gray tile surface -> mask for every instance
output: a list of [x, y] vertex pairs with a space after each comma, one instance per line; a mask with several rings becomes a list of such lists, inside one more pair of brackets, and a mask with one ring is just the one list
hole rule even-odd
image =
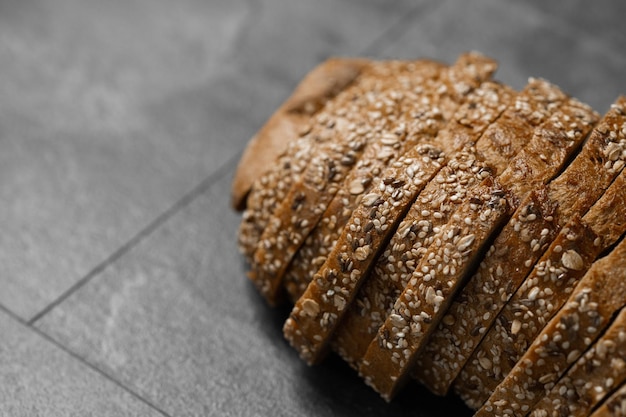
[[[620, 23], [626, 16], [626, 3], [622, 1], [608, 0], [599, 0], [592, 3], [584, 0], [554, 0], [550, 1], [532, 0], [529, 3], [542, 12], [548, 13], [552, 20], [574, 27], [579, 32], [581, 37], [591, 36], [610, 47], [622, 45], [626, 42], [626, 32]], [[624, 56], [618, 49], [613, 51], [618, 55]]]
[[288, 311], [269, 309], [244, 277], [245, 266], [234, 245], [239, 216], [229, 210], [229, 183], [237, 157], [251, 136], [310, 68], [331, 54], [410, 58], [428, 57], [451, 62], [462, 50], [477, 49], [500, 61], [499, 79], [520, 88], [528, 76], [544, 76], [603, 112], [619, 93], [626, 93], [624, 35], [620, 21], [625, 10], [621, 2], [594, 2], [592, 9], [582, 2], [521, 2], [489, 0], [455, 1], [266, 0], [166, 1], [0, 0], [0, 199], [0, 286], [0, 415], [152, 415], [160, 410], [170, 416], [345, 415], [469, 415], [454, 399], [436, 399], [413, 385], [392, 404], [385, 404], [335, 357], [315, 369], [306, 367], [282, 338], [281, 325]]
[[225, 0], [209, 1], [147, 1], [115, 2], [61, 0], [53, 1], [5, 1], [0, 3], [0, 104], [0, 196], [4, 203], [0, 208], [0, 261], [2, 265], [0, 303], [28, 320], [79, 280], [242, 148], [246, 141], [307, 70], [330, 54], [355, 53], [366, 48], [407, 10], [409, 1], [389, 9], [377, 3], [360, 6], [348, 1], [301, 2]]
[[[280, 330], [286, 311], [271, 311], [244, 277], [244, 269], [233, 238], [238, 216], [229, 210], [227, 198], [232, 171], [225, 171], [217, 182], [121, 259], [36, 323], [38, 328], [69, 349], [161, 407], [169, 414], [179, 416], [220, 415], [224, 416], [273, 415], [287, 416], [298, 415], [334, 416], [341, 410], [341, 415], [358, 416], [391, 412], [395, 415], [413, 415], [417, 404], [409, 393], [389, 407], [359, 380], [356, 375], [336, 358], [322, 368], [308, 369], [283, 339]], [[457, 401], [437, 405], [448, 415], [466, 412]]]
[[[599, 111], [605, 112], [618, 95], [626, 92], [626, 79], [623, 75], [623, 70], [626, 66], [626, 55], [623, 51], [624, 42], [610, 35], [607, 31], [583, 30], [579, 22], [586, 18], [582, 8], [570, 7], [544, 7], [554, 12], [567, 10], [566, 14], [557, 16], [541, 11], [531, 3], [493, 0], [477, 0], [466, 2], [453, 0], [439, 2], [426, 17], [410, 27], [403, 36], [384, 50], [384, 57], [403, 57], [426, 56], [451, 61], [463, 51], [477, 50], [497, 59], [500, 65], [496, 78], [519, 89], [523, 87], [529, 76], [542, 77], [560, 86], [563, 90], [589, 104]], [[567, 15], [574, 15], [577, 19], [567, 20]], [[553, 4], [537, 0], [537, 4]], [[620, 3], [617, 13], [624, 8]], [[609, 18], [607, 11], [604, 18]]]
[[153, 408], [105, 377], [27, 327], [19, 323], [4, 312], [0, 310], [0, 333], [2, 337], [0, 352], [1, 383], [0, 388], [0, 416], [25, 417], [44, 416], [49, 417], [120, 416], [163, 416], [161, 412]]

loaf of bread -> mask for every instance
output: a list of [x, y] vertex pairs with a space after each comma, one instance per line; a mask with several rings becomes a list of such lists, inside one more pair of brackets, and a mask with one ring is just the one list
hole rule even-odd
[[[463, 54], [450, 67], [435, 61], [374, 61], [363, 59], [331, 59], [312, 71], [247, 146], [233, 180], [232, 206], [243, 212], [238, 245], [250, 267], [249, 278], [271, 305], [293, 303], [283, 329], [286, 338], [308, 364], [319, 363], [332, 349], [348, 362], [376, 392], [390, 402], [412, 376], [437, 395], [445, 395], [451, 387], [481, 416], [543, 416], [588, 415], [598, 403], [615, 408], [623, 396], [609, 397], [625, 380], [626, 372], [594, 365], [622, 360], [623, 310], [626, 303], [623, 270], [626, 242], [626, 98], [620, 97], [601, 120], [593, 110], [546, 81], [532, 78], [521, 93], [491, 79], [496, 67], [495, 61], [476, 52]], [[582, 373], [591, 368], [593, 382], [578, 386]]]

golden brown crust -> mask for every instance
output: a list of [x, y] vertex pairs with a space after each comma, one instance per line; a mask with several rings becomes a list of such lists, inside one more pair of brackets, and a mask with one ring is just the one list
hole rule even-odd
[[562, 174], [550, 183], [550, 199], [559, 202], [560, 212], [566, 219], [575, 213], [584, 213], [593, 205], [612, 181], [623, 168], [626, 162], [626, 129], [622, 132], [623, 125], [626, 120], [626, 97], [620, 97], [593, 130], [581, 151]]
[[[607, 257], [595, 262], [578, 284], [565, 304], [538, 335], [532, 345], [526, 350], [521, 358], [476, 415], [482, 417], [486, 417], [493, 414], [522, 417], [550, 390], [568, 368], [604, 330], [616, 312], [626, 305], [626, 286], [624, 272], [626, 268], [626, 242], [622, 242]], [[626, 230], [626, 170], [622, 172], [600, 199], [582, 219], [600, 238], [593, 242], [597, 247], [596, 252], [600, 253], [615, 243]]]
[[[553, 240], [557, 232], [556, 224], [553, 219], [556, 207], [547, 197], [545, 189], [533, 192], [524, 200], [488, 250], [478, 270], [455, 299], [430, 339], [422, 355], [418, 358], [414, 376], [434, 393], [438, 395], [445, 395], [454, 380], [504, 304], [534, 264], [549, 242]], [[540, 237], [530, 239], [531, 235]]]
[[599, 115], [588, 106], [571, 97], [534, 133], [533, 137], [508, 166], [506, 170], [499, 176], [499, 180], [516, 199], [524, 198], [528, 192], [540, 184], [545, 184], [557, 175], [570, 159], [573, 153], [579, 150], [584, 140], [598, 121]]
[[488, 176], [481, 185], [469, 191], [469, 204], [463, 204], [452, 216], [450, 222], [443, 226], [426, 252], [385, 322], [380, 328], [376, 337], [370, 344], [359, 369], [367, 384], [371, 386], [387, 400], [391, 399], [408, 378], [417, 357], [425, 345], [426, 341], [445, 312], [455, 293], [462, 285], [466, 272], [481, 256], [484, 244], [505, 218], [507, 210], [507, 203], [501, 185]]
[[564, 227], [529, 275], [501, 311], [493, 325], [463, 369], [454, 384], [455, 392], [460, 395], [470, 408], [477, 409], [481, 407], [498, 385], [511, 370], [550, 318], [564, 303], [569, 293], [599, 254], [598, 247], [594, 246], [597, 236], [590, 227], [575, 217], [568, 225]]
[[[432, 166], [419, 146], [400, 158], [382, 175], [383, 181], [380, 185], [384, 198], [392, 198], [379, 204], [373, 208], [354, 212], [339, 241], [328, 258], [295, 307], [284, 328], [285, 336], [307, 362], [314, 363], [325, 353], [338, 321], [345, 315], [345, 307], [350, 305], [378, 254], [370, 249], [380, 250], [397, 226], [398, 222], [406, 213], [408, 206], [440, 167], [431, 171]], [[504, 107], [497, 96], [493, 99], [497, 104], [492, 109], [488, 106], [480, 107], [480, 116], [473, 125], [461, 124], [467, 120], [468, 110], [457, 112], [452, 122], [436, 135], [435, 143], [447, 145], [455, 143], [459, 146], [469, 143], [474, 143], [488, 125], [502, 113]], [[326, 309], [322, 309], [331, 320], [304, 313], [302, 307], [304, 303], [317, 306], [329, 304]], [[340, 310], [323, 299], [330, 286], [335, 298], [339, 298]], [[412, 166], [413, 162], [425, 164], [425, 170], [417, 166]], [[376, 194], [372, 193], [362, 200], [361, 204], [369, 202], [368, 197]], [[362, 239], [356, 237], [362, 230]], [[467, 91], [468, 87], [463, 87], [461, 91]], [[388, 197], [384, 193], [392, 193]], [[366, 254], [361, 250], [365, 247]], [[376, 225], [370, 228], [370, 223]]]
[[326, 102], [334, 97], [357, 78], [369, 61], [365, 59], [331, 58], [314, 68], [300, 83], [292, 94], [279, 108], [249, 142], [240, 160], [232, 182], [231, 201], [233, 208], [240, 210], [245, 209], [245, 199], [253, 183], [258, 179], [286, 148], [288, 142], [297, 138], [312, 115], [320, 110]]
[[[608, 187], [624, 165], [623, 161], [626, 142], [621, 131], [624, 122], [623, 107], [626, 101], [621, 97], [594, 129], [585, 143], [582, 150], [563, 173], [549, 184], [548, 193], [549, 199], [559, 206], [553, 217], [559, 228], [573, 217], [582, 215], [595, 203]], [[514, 338], [507, 336], [506, 329], [496, 321], [472, 356], [455, 382], [455, 389], [462, 394], [468, 405], [477, 408], [481, 406], [498, 384], [507, 374], [532, 340], [524, 340], [525, 345], [515, 344], [516, 348], [510, 347], [507, 343], [513, 344]], [[533, 285], [533, 280], [537, 279], [537, 268], [541, 274], [546, 267], [545, 260], [538, 263], [533, 271], [525, 280], [518, 292], [501, 311], [498, 320], [504, 321], [510, 324], [516, 317], [510, 317], [523, 296], [522, 288]], [[482, 364], [492, 363], [491, 377], [478, 360], [484, 357]], [[524, 332], [520, 331], [517, 338], [531, 338]], [[507, 352], [507, 360], [503, 359], [505, 348]], [[539, 239], [541, 236], [533, 236], [532, 239]], [[517, 357], [508, 353], [517, 352]]]
[[475, 149], [471, 148], [469, 150], [457, 152], [445, 167], [441, 169], [420, 194], [412, 205], [378, 259], [370, 275], [358, 292], [355, 301], [345, 317], [333, 340], [333, 348], [350, 364], [357, 369], [370, 343], [389, 314], [396, 300], [401, 294], [426, 251], [435, 238], [437, 231], [448, 222], [450, 215], [467, 196], [468, 188], [491, 175], [492, 170], [484, 163], [476, 158]]
[[564, 416], [582, 417], [588, 415], [594, 408], [599, 403], [626, 380], [626, 309], [622, 309], [604, 335], [599, 338], [590, 349], [583, 354], [568, 371], [554, 386], [547, 395], [542, 398], [528, 416], [532, 417], [538, 417], [555, 415], [559, 417]]
[[[502, 306], [539, 257], [545, 246], [555, 235], [554, 206], [544, 193], [535, 193], [534, 200], [526, 201], [502, 230], [503, 237], [497, 239], [485, 256], [476, 275], [469, 280], [469, 284], [463, 289], [448, 311], [446, 323], [440, 323], [438, 330], [433, 334], [423, 355], [417, 360], [416, 375], [431, 391], [441, 395], [445, 394], [467, 359], [495, 318]], [[509, 193], [509, 198], [514, 209], [535, 188], [543, 185], [558, 172], [567, 161], [572, 152], [578, 148], [597, 119], [597, 114], [588, 107], [573, 99], [568, 99], [545, 123], [537, 128], [528, 144], [510, 161], [508, 167], [498, 178]]]
[[310, 283], [302, 296], [296, 303], [283, 329], [285, 336], [306, 362], [311, 363], [318, 362], [326, 352], [331, 337], [347, 308], [351, 303], [358, 288], [369, 272], [370, 266], [377, 256], [377, 252], [386, 240], [388, 235], [393, 231], [415, 197], [438, 171], [445, 160], [445, 154], [434, 144], [420, 144], [415, 147], [392, 163], [374, 186], [373, 191], [364, 197], [352, 215], [332, 253]]
[[[464, 169], [445, 167], [420, 195], [407, 214], [400, 227], [379, 259], [372, 275], [361, 289], [355, 306], [347, 316], [336, 336], [335, 348], [345, 360], [354, 365], [360, 361], [367, 347], [405, 286], [421, 256], [433, 239], [433, 231], [447, 222], [452, 208], [464, 200], [463, 194], [480, 176], [465, 171], [471, 169], [479, 172], [486, 167], [474, 157], [471, 163], [459, 154], [457, 163], [463, 165]], [[496, 122], [490, 125], [477, 143], [482, 155], [491, 155], [496, 171], [506, 167], [509, 157], [525, 145], [533, 126], [539, 123], [565, 99], [565, 95], [556, 87], [542, 80], [532, 79], [522, 92], [513, 99], [514, 104], [508, 108]], [[466, 106], [468, 115], [459, 117], [461, 123], [470, 127], [484, 116], [483, 105], [470, 102]], [[507, 103], [505, 95], [512, 93], [493, 89], [480, 95], [487, 100], [494, 96], [499, 97], [502, 104]], [[424, 218], [421, 212], [428, 213], [434, 210], [437, 216]], [[415, 233], [404, 234], [408, 228], [415, 228]], [[439, 205], [433, 210], [434, 201]], [[451, 204], [449, 197], [457, 202]]]
[[[426, 187], [410, 208], [407, 214], [380, 256], [370, 276], [359, 291], [355, 303], [346, 315], [345, 319], [335, 337], [333, 345], [340, 355], [353, 366], [357, 367], [371, 341], [386, 318], [395, 301], [406, 285], [423, 252], [432, 241], [436, 229], [447, 222], [450, 214], [464, 199], [468, 186], [479, 183], [493, 170], [477, 159], [475, 150], [470, 146], [468, 150], [456, 152], [448, 163]], [[516, 99], [513, 91], [499, 84], [487, 82], [471, 94], [455, 116], [455, 122], [445, 129], [453, 134], [443, 134], [443, 138], [463, 137], [467, 145], [476, 141], [481, 132], [468, 131], [466, 120], [487, 119], [486, 114], [493, 121]], [[393, 258], [393, 265], [389, 267], [387, 260]], [[493, 131], [491, 124], [486, 131]]]
[[496, 169], [497, 174], [501, 174], [504, 169], [509, 165], [509, 161], [528, 143], [528, 134], [520, 134], [519, 128], [531, 129], [540, 125], [561, 106], [567, 97], [558, 87], [542, 79], [531, 78], [522, 92], [518, 95], [512, 108], [503, 114], [498, 127], [486, 132], [476, 145], [478, 153], [482, 160], [486, 161]]
[[372, 63], [367, 74], [362, 76], [360, 82], [344, 92], [340, 97], [347, 99], [336, 118], [324, 118], [323, 122], [334, 130], [334, 136], [318, 146], [305, 171], [293, 185], [285, 198], [276, 209], [268, 226], [263, 232], [253, 258], [251, 275], [252, 281], [271, 304], [276, 303], [284, 274], [292, 258], [306, 237], [315, 226], [349, 173], [366, 150], [380, 138], [402, 136], [412, 134], [412, 100], [408, 97], [402, 97], [406, 78], [417, 80], [435, 79], [439, 77], [441, 70], [440, 66], [429, 61]]
[[[293, 185], [306, 169], [312, 156], [316, 154], [316, 149], [331, 141], [336, 134], [335, 124], [344, 118], [359, 117], [358, 113], [345, 115], [354, 95], [363, 90], [362, 84], [372, 82], [371, 69], [377, 63], [370, 61], [365, 64], [356, 78], [333, 98], [326, 100], [325, 105], [311, 117], [305, 118], [307, 122], [297, 136], [285, 142], [286, 149], [281, 153], [276, 161], [272, 161], [268, 168], [254, 183], [248, 194], [246, 201], [246, 207], [239, 230], [239, 249], [251, 264], [260, 239], [278, 204], [283, 201]], [[439, 65], [431, 62], [432, 67], [439, 67]], [[299, 107], [294, 105], [294, 110]]]
[[243, 214], [239, 232], [239, 248], [251, 265], [260, 240], [278, 205], [283, 202], [295, 183], [299, 181], [302, 175], [307, 169], [311, 159], [325, 148], [333, 147], [338, 139], [345, 139], [347, 126], [358, 126], [363, 123], [363, 113], [358, 108], [363, 107], [379, 80], [389, 78], [382, 72], [404, 65], [408, 67], [418, 65], [424, 73], [427, 68], [436, 75], [443, 65], [430, 61], [424, 60], [413, 62], [402, 62], [398, 61], [380, 62], [371, 61], [361, 69], [360, 75], [333, 98], [326, 101], [325, 106], [311, 118], [295, 140], [288, 141], [286, 149], [270, 167], [254, 184], [248, 195], [246, 209]]
[[[443, 394], [454, 379], [454, 388], [472, 409], [484, 404], [476, 416], [501, 415], [508, 416], [586, 415], [626, 381], [626, 240], [626, 97], [619, 98], [585, 143], [580, 153], [572, 158], [597, 116], [592, 110], [543, 80], [531, 79], [524, 93], [502, 114], [511, 99], [508, 87], [485, 81], [497, 67], [491, 59], [472, 53], [463, 55], [451, 69], [430, 61], [375, 61], [356, 59], [333, 59], [314, 69], [253, 139], [243, 155], [232, 185], [232, 206], [245, 210], [238, 243], [251, 266], [250, 277], [271, 304], [288, 288], [296, 303], [283, 329], [286, 337], [308, 363], [317, 363], [332, 346], [388, 401], [411, 375], [434, 391]], [[513, 217], [484, 256], [487, 243], [514, 210]], [[444, 210], [454, 197], [461, 200], [471, 195], [472, 203]], [[481, 91], [485, 96], [474, 99], [495, 104], [487, 110], [470, 102]], [[623, 239], [603, 260], [592, 261]], [[286, 271], [297, 272], [295, 279], [282, 280]], [[535, 132], [530, 141], [519, 129]]]
[[[400, 123], [395, 131], [376, 136], [363, 153], [338, 189], [326, 209], [285, 272], [284, 284], [292, 300], [295, 301], [305, 290], [313, 275], [322, 265], [350, 216], [352, 209], [359, 199], [370, 190], [373, 182], [380, 174], [389, 161], [395, 159], [411, 147], [416, 145], [418, 140], [424, 140], [434, 136], [444, 122], [443, 112], [439, 109], [444, 93], [442, 87], [446, 85], [442, 79], [448, 70], [446, 67], [436, 79], [420, 79], [416, 77], [405, 77], [401, 100], [410, 103], [411, 111], [415, 115], [411, 123], [413, 127], [408, 129], [405, 122]], [[399, 112], [407, 113], [405, 108]]]
[[[532, 80], [525, 90], [522, 99], [517, 100], [515, 106], [504, 114], [492, 127], [502, 125], [506, 127], [501, 132], [512, 134], [511, 138], [501, 135], [485, 133], [478, 142], [477, 146], [485, 153], [492, 155], [497, 173], [501, 171], [507, 166], [518, 169], [522, 162], [525, 166], [525, 177], [526, 193], [531, 189], [534, 183], [543, 181], [548, 178], [565, 162], [566, 158], [580, 143], [583, 135], [578, 135], [577, 140], [566, 138], [557, 141], [555, 132], [559, 132], [562, 126], [554, 126], [549, 123], [541, 129], [541, 133], [534, 136], [531, 142], [527, 143], [532, 131], [532, 125], [525, 116], [530, 114], [534, 123], [540, 123], [553, 111], [557, 108], [565, 97], [558, 88], [540, 80]], [[372, 384], [382, 390], [383, 396], [391, 397], [397, 388], [397, 383], [405, 379], [409, 371], [417, 361], [432, 332], [441, 318], [440, 314], [435, 317], [430, 317], [427, 325], [419, 324], [429, 330], [418, 336], [412, 337], [412, 343], [395, 353], [392, 349], [384, 349], [385, 343], [371, 343], [364, 362], [369, 361], [367, 356], [372, 354], [377, 363], [376, 369], [369, 367]], [[446, 289], [445, 305], [449, 305], [456, 292], [464, 283], [463, 278], [470, 270], [460, 269], [458, 279], [439, 282], [438, 286]], [[418, 280], [416, 285], [409, 285], [398, 298], [397, 304], [408, 298], [413, 294], [419, 294], [418, 289], [428, 285]], [[533, 152], [535, 147], [550, 148], [549, 144], [558, 149], [550, 158], [534, 157], [537, 152]], [[584, 109], [583, 119], [587, 126], [593, 120], [588, 109]], [[549, 119], [554, 124], [563, 120], [568, 120], [569, 114]], [[475, 243], [481, 248], [491, 235], [487, 234]], [[392, 324], [388, 318], [383, 328], [391, 335]], [[524, 149], [510, 161], [511, 154], [525, 145]], [[394, 353], [405, 357], [396, 361], [390, 355]], [[555, 102], [545, 98], [554, 97]], [[507, 146], [497, 147], [505, 142]], [[413, 276], [419, 272], [419, 266]]]
[[412, 116], [408, 130], [412, 135], [404, 134], [406, 127], [387, 136], [379, 138], [368, 147], [331, 202], [316, 227], [308, 237], [292, 261], [285, 275], [285, 285], [290, 296], [294, 301], [303, 293], [315, 272], [319, 269], [338, 238], [341, 230], [349, 219], [352, 210], [359, 199], [368, 192], [374, 180], [378, 178], [386, 165], [413, 146], [420, 140], [435, 136], [440, 129], [453, 115], [459, 105], [468, 96], [456, 93], [451, 80], [469, 86], [468, 93], [491, 76], [494, 68], [493, 62], [480, 56], [466, 54], [460, 57], [455, 64], [442, 70], [439, 79], [428, 80], [406, 79], [403, 93], [403, 100], [408, 100]]

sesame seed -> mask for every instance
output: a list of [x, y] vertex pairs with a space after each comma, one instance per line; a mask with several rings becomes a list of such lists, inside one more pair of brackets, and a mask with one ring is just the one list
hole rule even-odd
[[475, 240], [475, 236], [474, 234], [470, 234], [463, 237], [456, 243], [457, 250], [462, 251], [466, 250], [474, 241]]
[[485, 357], [481, 357], [480, 359], [479, 357], [479, 363], [482, 368], [486, 370], [490, 370], [493, 366], [492, 361]]
[[578, 271], [582, 270], [584, 266], [584, 262], [582, 258], [579, 253], [574, 250], [568, 250], [562, 254], [561, 262], [564, 266], [569, 269]]
[[319, 305], [315, 300], [311, 299], [305, 299], [302, 303], [302, 309], [305, 314], [311, 317], [314, 317], [318, 315], [320, 311], [320, 307]]

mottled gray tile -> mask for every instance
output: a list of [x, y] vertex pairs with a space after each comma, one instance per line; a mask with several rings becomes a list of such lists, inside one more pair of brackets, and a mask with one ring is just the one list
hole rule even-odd
[[0, 344], [0, 416], [25, 417], [44, 416], [48, 417], [93, 416], [163, 416], [161, 412], [149, 406], [99, 373], [62, 350], [31, 329], [21, 324], [0, 310], [0, 333], [2, 337]]
[[408, 0], [386, 8], [381, 2], [359, 3], [352, 0], [319, 2], [270, 0], [167, 1], [163, 0], [103, 1], [55, 0], [13, 1], [0, 2], [0, 179], [0, 261], [2, 265], [0, 303], [27, 320], [50, 303], [240, 150], [306, 71], [330, 54], [354, 55], [366, 47], [411, 6]]
[[0, 195], [4, 203], [0, 208], [0, 261], [3, 265], [1, 303], [25, 318], [32, 316], [131, 237], [218, 166], [228, 152], [233, 153], [230, 134], [250, 134], [252, 126], [245, 122], [228, 130], [212, 107], [220, 106], [211, 93], [212, 79], [222, 71], [219, 63], [228, 57], [247, 16], [248, 5], [236, 0], [208, 12], [200, 3], [142, 2], [4, 2], [0, 9], [0, 136]]
[[[404, 35], [383, 52], [386, 57], [430, 57], [451, 62], [463, 51], [478, 50], [498, 60], [500, 64], [497, 78], [517, 88], [522, 88], [529, 76], [542, 77], [560, 86], [566, 91], [591, 105], [599, 111], [605, 111], [619, 94], [626, 92], [626, 79], [623, 75], [623, 69], [626, 65], [626, 54], [623, 48], [615, 48], [599, 34], [595, 37], [589, 36], [584, 32], [575, 30], [575, 26], [521, 2], [504, 2], [496, 0], [478, 0], [470, 2], [447, 0], [440, 3], [423, 16], [418, 16], [415, 22]], [[612, 23], [617, 24], [619, 17], [614, 15]], [[586, 14], [581, 10], [577, 10], [580, 16]]]
[[549, 19], [566, 23], [582, 37], [591, 37], [599, 39], [617, 53], [622, 53], [623, 47], [626, 42], [626, 33], [620, 21], [626, 17], [626, 2], [619, 0], [598, 0], [591, 2], [583, 0], [554, 0], [550, 1], [536, 0], [531, 0], [527, 2], [547, 14]]
[[434, 2], [430, 0], [411, 1], [407, 0], [397, 1], [391, 5], [380, 0], [368, 1], [344, 0], [293, 1], [275, 0], [260, 0], [252, 3], [255, 10], [254, 16], [239, 49], [238, 62], [244, 64], [245, 74], [256, 78], [259, 72], [265, 74], [268, 79], [279, 79], [293, 86], [316, 64], [330, 56], [335, 55], [353, 56], [361, 54], [412, 10]]
[[[559, 15], [559, 20], [549, 8], [494, 0], [390, 3], [382, 0], [363, 3], [357, 0], [214, 2], [73, 2], [62, 0], [58, 10], [45, 2], [0, 2], [0, 55], [21, 60], [0, 59], [0, 66], [9, 75], [0, 79], [0, 98], [0, 194], [4, 203], [0, 210], [0, 261], [3, 265], [1, 302], [28, 318], [240, 150], [250, 136], [311, 67], [329, 55], [355, 55], [364, 50], [380, 57], [432, 57], [451, 62], [462, 50], [477, 49], [501, 61], [500, 79], [521, 88], [528, 76], [543, 76], [603, 111], [619, 91], [626, 92], [622, 71], [626, 56], [614, 47], [615, 32], [608, 29], [592, 34], [574, 29], [586, 13], [581, 8], [576, 16]], [[238, 215], [228, 209], [229, 170], [213, 185], [36, 323], [38, 328], [99, 369], [173, 415], [255, 416], [260, 415], [469, 415], [468, 411], [451, 399], [435, 399], [414, 386], [392, 404], [385, 404], [335, 357], [321, 367], [306, 368], [283, 339], [280, 328], [288, 311], [268, 308], [244, 277], [245, 268], [235, 246]], [[23, 378], [54, 380], [54, 376], [25, 369]], [[412, 19], [405, 32], [392, 24]], [[78, 63], [89, 70], [85, 75], [72, 69]]]
[[238, 416], [269, 415], [353, 416], [372, 415], [415, 415], [416, 408], [425, 415], [467, 415], [468, 411], [456, 401], [435, 399], [414, 386], [391, 405], [385, 403], [336, 357], [321, 367], [307, 368], [283, 339], [281, 329], [288, 310], [269, 308], [245, 278], [245, 268], [236, 248], [235, 234], [240, 216], [228, 209], [229, 182], [232, 172], [226, 172], [218, 182], [136, 247], [36, 323], [38, 328], [173, 415], [181, 416], [202, 415]]

